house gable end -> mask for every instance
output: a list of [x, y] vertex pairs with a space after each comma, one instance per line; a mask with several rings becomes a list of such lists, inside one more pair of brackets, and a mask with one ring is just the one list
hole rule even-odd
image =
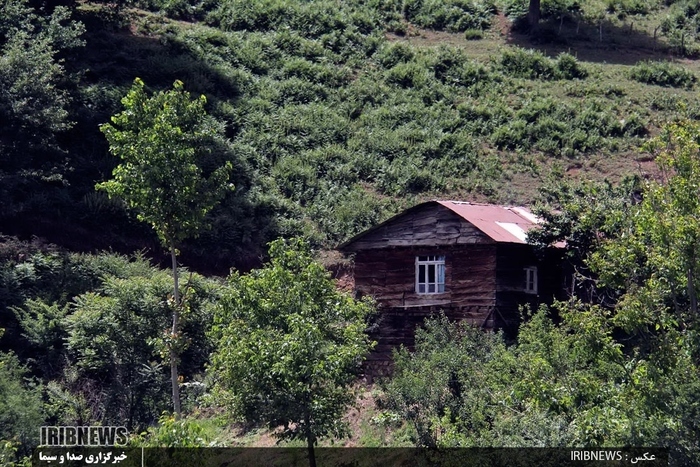
[[451, 210], [435, 202], [428, 202], [414, 207], [355, 237], [339, 247], [340, 251], [349, 252], [397, 247], [424, 247], [475, 244], [489, 244], [494, 242], [490, 238], [472, 224]]

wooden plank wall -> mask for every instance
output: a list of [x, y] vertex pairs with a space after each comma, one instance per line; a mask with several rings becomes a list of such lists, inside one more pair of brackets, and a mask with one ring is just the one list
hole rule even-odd
[[[490, 329], [494, 327], [494, 309], [496, 302], [496, 244], [475, 244], [444, 247], [389, 248], [384, 250], [364, 251], [356, 253], [354, 274], [356, 291], [360, 295], [370, 295], [377, 300], [380, 310], [377, 328], [370, 336], [378, 343], [365, 365], [367, 374], [374, 375], [386, 374], [390, 370], [392, 349], [402, 344], [412, 349], [414, 342], [415, 329], [423, 324], [425, 318], [443, 311], [451, 320], [467, 320], [472, 324]], [[445, 256], [445, 293], [420, 295], [415, 292], [415, 258], [424, 255]]]
[[[357, 253], [355, 259], [354, 274], [356, 291], [361, 295], [369, 295], [375, 298], [383, 308], [402, 308], [451, 305], [455, 307], [466, 306], [495, 306], [496, 268], [496, 245], [473, 245], [467, 246], [424, 248], [395, 248], [379, 251], [362, 251]], [[415, 257], [424, 255], [445, 256], [445, 293], [437, 294], [417, 294], [415, 290]]]

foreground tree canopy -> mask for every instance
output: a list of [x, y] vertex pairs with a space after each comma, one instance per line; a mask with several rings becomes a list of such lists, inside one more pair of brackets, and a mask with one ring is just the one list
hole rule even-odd
[[605, 183], [584, 183], [577, 187], [564, 183], [546, 192], [550, 204], [543, 239], [568, 241], [573, 260], [580, 263], [578, 282], [587, 302], [574, 300], [556, 305], [556, 320], [546, 307], [536, 312], [520, 329], [517, 344], [508, 347], [498, 335], [485, 336], [477, 330], [436, 319], [418, 334], [415, 353], [402, 349], [396, 353], [396, 376], [385, 385], [388, 407], [413, 425], [417, 446], [665, 446], [671, 449], [671, 466], [699, 465], [700, 444], [700, 319], [697, 301], [700, 277], [700, 124], [686, 121], [672, 124], [646, 148], [656, 153], [662, 178], [644, 183], [632, 180], [615, 187]]
[[98, 184], [97, 188], [124, 200], [129, 207], [136, 210], [138, 219], [151, 225], [164, 245], [169, 248], [196, 234], [203, 228], [206, 215], [229, 187], [227, 183], [231, 169], [230, 161], [212, 168], [212, 147], [221, 129], [213, 119], [207, 116], [204, 106], [206, 98], [191, 99], [182, 82], [176, 80], [171, 91], [148, 95], [143, 81], [137, 78], [128, 94], [121, 100], [125, 110], [111, 118], [113, 123], [100, 126], [110, 145], [110, 152], [121, 161], [114, 170], [113, 179]]
[[349, 390], [366, 353], [373, 347], [365, 332], [367, 320], [373, 308], [369, 301], [357, 301], [337, 289], [324, 267], [313, 261], [307, 245], [299, 239], [286, 242], [281, 240], [270, 243], [270, 262], [263, 268], [243, 277], [235, 274], [230, 278], [230, 289], [223, 299], [215, 319], [214, 333], [218, 347], [212, 358], [211, 370], [217, 382], [220, 400], [248, 422], [266, 423], [282, 440], [301, 439], [306, 441], [312, 463], [314, 446], [321, 437], [341, 437], [348, 432], [342, 417], [355, 395]]

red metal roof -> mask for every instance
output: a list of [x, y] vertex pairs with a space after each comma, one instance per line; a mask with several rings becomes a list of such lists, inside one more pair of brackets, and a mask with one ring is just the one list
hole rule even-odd
[[[337, 247], [341, 250], [374, 231], [415, 210], [428, 205], [439, 205], [450, 210], [474, 226], [495, 242], [527, 244], [527, 232], [541, 221], [525, 207], [512, 207], [496, 205], [471, 203], [460, 201], [429, 201], [414, 206], [367, 230], [357, 235]], [[554, 245], [559, 248], [564, 247], [564, 243], [560, 242]]]
[[439, 204], [449, 209], [472, 224], [493, 240], [497, 242], [516, 243], [527, 243], [526, 235], [527, 231], [539, 223], [539, 219], [524, 207], [510, 207], [497, 205], [479, 204], [457, 201], [435, 201]]

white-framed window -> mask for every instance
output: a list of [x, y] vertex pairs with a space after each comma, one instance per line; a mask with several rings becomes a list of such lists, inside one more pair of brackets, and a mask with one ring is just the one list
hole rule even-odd
[[533, 294], [538, 294], [538, 278], [537, 267], [527, 267], [524, 269], [525, 273], [525, 285], [524, 289], [526, 293]]
[[445, 256], [416, 256], [416, 280], [415, 289], [417, 294], [433, 294], [445, 292]]

